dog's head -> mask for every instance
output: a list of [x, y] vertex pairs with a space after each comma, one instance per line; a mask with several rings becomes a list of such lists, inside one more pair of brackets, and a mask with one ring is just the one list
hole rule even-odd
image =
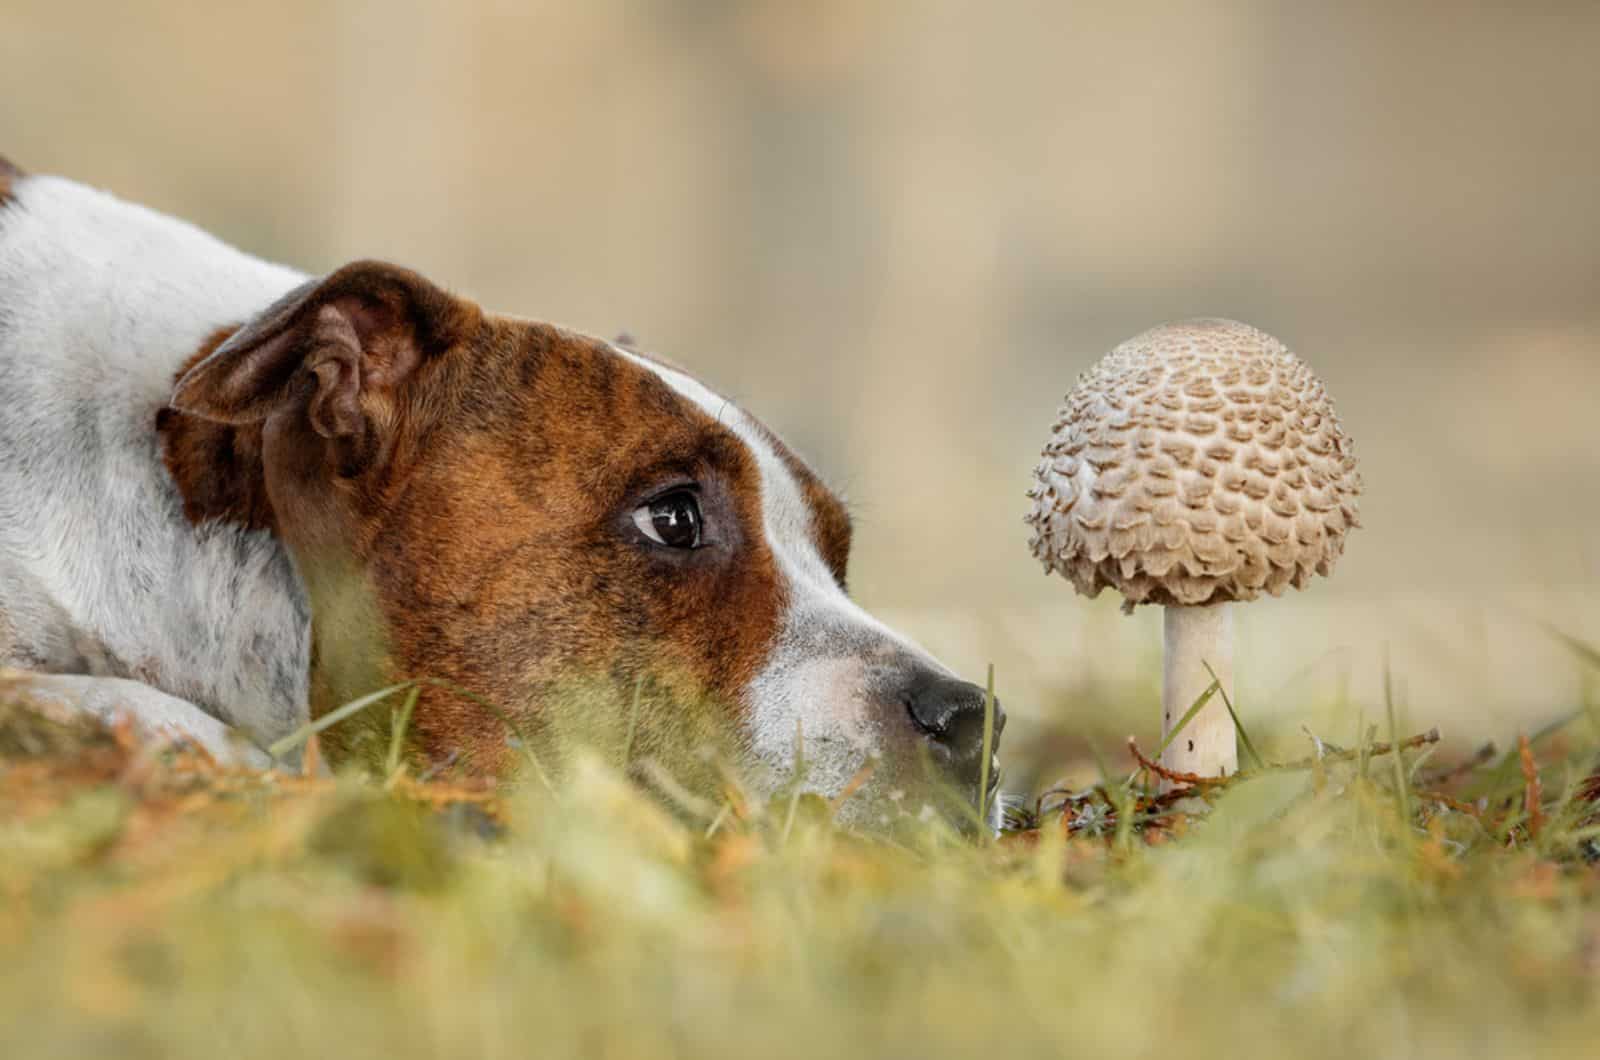
[[703, 739], [774, 786], [802, 762], [806, 787], [830, 796], [859, 785], [842, 812], [857, 821], [935, 803], [941, 782], [973, 799], [982, 769], [985, 694], [853, 604], [844, 589], [852, 529], [846, 509], [815, 474], [763, 425], [680, 370], [626, 349], [527, 320], [491, 315], [399, 267], [361, 262], [298, 289], [235, 332], [180, 379], [172, 405], [234, 433], [229, 449], [259, 447], [270, 524], [291, 549], [313, 600], [313, 713], [396, 680], [434, 677], [411, 722], [415, 746], [434, 759], [463, 754], [476, 768], [504, 772], [519, 759], [506, 727], [548, 735], [565, 729], [623, 742], [632, 759], [662, 758]]

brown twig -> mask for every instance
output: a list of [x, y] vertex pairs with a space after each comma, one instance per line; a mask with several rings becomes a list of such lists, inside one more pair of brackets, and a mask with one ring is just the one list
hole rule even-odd
[[1141, 767], [1168, 781], [1201, 788], [1222, 786], [1232, 781], [1234, 777], [1219, 777], [1213, 778], [1170, 770], [1145, 757], [1140, 750], [1134, 737], [1130, 736], [1128, 740], [1128, 749]]
[[[1245, 776], [1263, 772], [1312, 769], [1320, 763], [1358, 760], [1364, 753], [1358, 750], [1337, 750], [1287, 763], [1268, 765], [1262, 769], [1239, 775]], [[1424, 733], [1418, 734], [1400, 742], [1399, 751], [1411, 750], [1439, 742], [1441, 738], [1438, 728], [1433, 728]], [[1386, 742], [1374, 742], [1364, 752], [1369, 758], [1394, 752], [1395, 748]]]
[[[1142, 754], [1134, 738], [1130, 737], [1127, 744], [1139, 766], [1170, 782], [1186, 784], [1196, 788], [1209, 789], [1272, 772], [1306, 770], [1331, 762], [1358, 760], [1364, 752], [1358, 750], [1341, 750], [1281, 764], [1268, 764], [1258, 769], [1244, 771], [1225, 777], [1207, 777], [1170, 770]], [[1411, 750], [1436, 743], [1441, 739], [1439, 731], [1435, 728], [1399, 742], [1399, 751]], [[1386, 742], [1373, 742], [1365, 749], [1364, 753], [1368, 758], [1396, 752], [1396, 747]]]
[[1519, 755], [1524, 784], [1524, 808], [1527, 815], [1527, 825], [1530, 837], [1537, 839], [1545, 820], [1542, 803], [1542, 786], [1526, 732], [1519, 735]]

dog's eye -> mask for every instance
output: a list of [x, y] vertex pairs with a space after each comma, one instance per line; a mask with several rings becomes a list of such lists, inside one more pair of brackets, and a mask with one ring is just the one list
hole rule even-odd
[[671, 548], [692, 549], [700, 546], [703, 520], [697, 497], [687, 490], [677, 490], [638, 508], [633, 513], [634, 524], [652, 541]]

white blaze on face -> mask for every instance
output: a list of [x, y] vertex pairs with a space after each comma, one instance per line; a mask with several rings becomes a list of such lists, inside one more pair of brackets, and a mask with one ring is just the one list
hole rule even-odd
[[794, 476], [760, 428], [732, 403], [688, 375], [618, 348], [618, 354], [647, 369], [742, 440], [756, 458], [760, 474], [765, 538], [788, 594], [788, 607], [768, 662], [747, 688], [750, 745], [758, 758], [782, 777], [795, 763], [798, 738], [802, 743], [808, 789], [828, 794], [836, 792], [869, 760], [887, 751], [886, 730], [909, 722], [871, 692], [874, 679], [889, 665], [903, 671], [908, 660], [940, 673], [949, 672], [922, 649], [873, 617], [844, 595], [815, 543], [810, 509]]

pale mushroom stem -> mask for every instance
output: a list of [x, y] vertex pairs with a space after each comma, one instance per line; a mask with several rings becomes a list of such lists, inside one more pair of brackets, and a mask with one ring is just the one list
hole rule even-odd
[[[1164, 616], [1163, 740], [1213, 682], [1209, 667], [1231, 700], [1233, 692], [1232, 605], [1224, 603], [1206, 606], [1165, 606]], [[1221, 694], [1214, 696], [1166, 747], [1160, 762], [1168, 770], [1211, 777], [1237, 772], [1236, 731]], [[1164, 782], [1163, 791], [1174, 786]]]

